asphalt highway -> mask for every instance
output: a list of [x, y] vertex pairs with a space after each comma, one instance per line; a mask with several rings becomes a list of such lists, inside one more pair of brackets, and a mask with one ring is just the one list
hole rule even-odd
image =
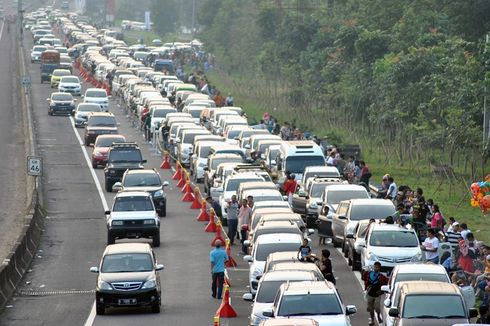
[[[96, 316], [93, 306], [96, 275], [89, 272], [89, 267], [97, 265], [106, 244], [105, 208], [111, 205], [114, 194], [103, 191], [103, 169], [93, 170], [87, 160], [92, 150], [82, 145], [83, 129], [75, 129], [70, 118], [62, 116], [48, 117], [46, 100], [52, 90], [48, 84], [40, 85], [39, 64], [29, 64], [28, 69], [33, 81], [34, 115], [36, 135], [44, 162], [45, 173], [43, 179], [45, 207], [48, 215], [41, 245], [31, 268], [8, 308], [0, 317], [0, 325], [168, 325], [176, 326], [211, 325], [213, 315], [221, 302], [210, 296], [210, 267], [208, 257], [213, 234], [203, 232], [205, 224], [196, 221], [198, 210], [189, 210], [189, 203], [181, 203], [182, 194], [171, 179], [172, 171], [160, 170], [162, 178], [170, 182], [167, 192], [167, 217], [162, 218], [161, 233], [161, 246], [154, 249], [159, 262], [166, 266], [161, 273], [162, 283], [162, 312], [155, 315], [144, 309], [109, 309], [105, 316]], [[326, 246], [331, 250], [338, 287], [345, 304], [356, 304], [359, 312], [351, 318], [352, 325], [366, 325], [368, 319], [358, 277], [349, 270], [344, 258], [330, 245]], [[232, 304], [238, 314], [238, 318], [221, 320], [221, 325], [248, 325], [251, 304], [241, 299], [242, 294], [248, 291], [248, 266], [237, 253], [239, 248], [236, 244], [232, 249], [232, 254], [239, 266], [230, 270]], [[118, 105], [116, 99], [111, 99], [110, 111], [116, 115], [120, 131], [128, 140], [139, 143], [149, 168], [158, 168], [162, 160], [150, 144], [146, 143], [141, 132], [133, 127], [123, 108]], [[27, 32], [24, 44], [27, 55], [33, 43]], [[318, 240], [313, 236], [314, 252], [319, 253]], [[5, 87], [3, 83], [0, 91], [4, 92]], [[0, 53], [4, 54], [0, 45]]]

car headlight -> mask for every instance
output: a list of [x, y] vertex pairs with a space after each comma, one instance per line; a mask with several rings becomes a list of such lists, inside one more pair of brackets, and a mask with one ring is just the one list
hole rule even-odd
[[114, 170], [110, 170], [110, 174], [116, 174], [116, 171]]
[[268, 318], [262, 315], [258, 315], [252, 314], [250, 319], [250, 323], [254, 325], [259, 325], [263, 320], [268, 319]]
[[157, 198], [161, 197], [164, 197], [165, 194], [163, 190], [159, 190], [154, 193], [154, 197], [159, 197]]
[[367, 259], [371, 261], [378, 261], [378, 257], [373, 253], [369, 252], [367, 256]]
[[418, 262], [422, 260], [422, 256], [423, 256], [421, 252], [419, 253], [418, 253], [411, 258], [411, 262]]
[[98, 282], [98, 288], [102, 290], [113, 290], [112, 286], [108, 283], [104, 281], [100, 280]]
[[[95, 151], [94, 154], [94, 156], [99, 157], [99, 156], [103, 156], [103, 154], [99, 151]], [[77, 118], [80, 119], [82, 118]]]
[[155, 279], [151, 279], [147, 281], [143, 284], [142, 289], [151, 289], [156, 287], [156, 281]]
[[153, 225], [155, 224], [155, 220], [153, 219], [145, 219], [143, 222], [144, 225]]
[[252, 279], [255, 280], [257, 279], [255, 278], [263, 273], [262, 269], [256, 267], [253, 271], [252, 274]]
[[123, 221], [119, 220], [114, 220], [113, 222], [112, 220], [112, 225], [115, 226], [121, 226], [123, 225]]
[[309, 208], [311, 209], [315, 209], [314, 210], [318, 209], [318, 204], [315, 202], [313, 202], [309, 204]]

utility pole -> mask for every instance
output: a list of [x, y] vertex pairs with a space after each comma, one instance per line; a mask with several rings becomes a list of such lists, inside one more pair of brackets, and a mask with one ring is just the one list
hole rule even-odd
[[23, 11], [24, 13], [23, 7], [22, 0], [18, 0], [18, 19], [17, 17], [18, 23], [19, 33], [20, 41], [21, 47], [23, 43]]
[[485, 72], [484, 81], [484, 92], [483, 115], [483, 149], [484, 155], [487, 155], [490, 136], [490, 114], [488, 111], [488, 85], [490, 76], [490, 44], [489, 35], [487, 33], [484, 48], [484, 74]]

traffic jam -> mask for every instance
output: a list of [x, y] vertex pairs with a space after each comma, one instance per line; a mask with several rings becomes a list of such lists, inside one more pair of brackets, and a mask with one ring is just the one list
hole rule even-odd
[[[172, 216], [166, 212], [168, 207], [191, 208], [195, 214], [192, 218], [202, 222], [213, 239], [209, 248], [212, 273], [212, 289], [209, 299], [219, 299], [219, 310], [210, 312], [214, 326], [236, 316], [235, 304], [250, 305], [247, 326], [351, 325], [351, 318], [362, 309], [369, 313], [368, 325], [466, 325], [478, 314], [463, 287], [454, 283], [454, 272], [442, 264], [444, 255], [454, 256], [454, 246], [444, 247], [433, 230], [420, 233], [390, 199], [378, 198], [375, 188], [363, 182], [356, 182], [336, 167], [328, 164], [326, 144], [313, 140], [285, 140], [265, 124], [251, 124], [245, 110], [231, 102], [219, 103], [198, 80], [203, 76], [195, 72], [184, 78], [183, 70], [191, 59], [204, 51], [200, 41], [128, 45], [119, 39], [117, 30], [96, 29], [87, 18], [47, 7], [24, 15], [24, 26], [32, 35], [31, 64], [40, 66], [41, 83], [49, 83], [52, 92], [46, 99], [46, 113], [53, 119], [68, 117], [81, 139], [90, 160], [89, 169], [103, 171], [101, 191], [115, 195], [105, 211], [107, 246], [100, 248], [101, 259], [99, 264], [90, 268], [95, 282], [95, 307], [97, 315], [112, 314], [128, 307], [140, 307], [159, 314], [162, 308], [160, 274], [166, 271], [154, 252], [161, 246], [161, 225]], [[343, 256], [340, 262], [348, 265], [359, 281], [359, 297], [364, 296], [363, 307], [344, 301], [337, 284], [341, 280], [333, 268], [333, 250]], [[236, 288], [233, 277], [237, 265], [247, 268], [246, 287], [239, 289], [241, 303], [229, 296]], [[144, 156], [147, 147], [162, 158], [161, 166], [150, 166]], [[123, 123], [138, 131], [139, 140], [119, 132]], [[171, 187], [182, 193], [182, 201], [167, 201], [167, 193]], [[115, 108], [123, 113], [124, 120], [117, 120]], [[209, 276], [203, 276], [203, 282], [209, 282]]]

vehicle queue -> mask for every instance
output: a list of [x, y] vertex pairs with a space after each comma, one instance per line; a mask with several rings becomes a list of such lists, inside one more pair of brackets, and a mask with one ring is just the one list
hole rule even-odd
[[[169, 184], [154, 170], [146, 168], [139, 146], [118, 133], [118, 122], [109, 110], [109, 100], [117, 100], [135, 125], [146, 132], [146, 139], [159, 149], [167, 152], [180, 167], [189, 170], [190, 180], [201, 185], [221, 224], [238, 227], [231, 235], [239, 234], [244, 259], [249, 265], [249, 291], [242, 299], [253, 302], [249, 325], [277, 325], [276, 320], [294, 317], [295, 321], [279, 325], [350, 325], [349, 316], [357, 312], [356, 307], [343, 302], [327, 267], [320, 258], [308, 252], [304, 255], [300, 248], [310, 246], [313, 232], [328, 238], [347, 255], [353, 267], [367, 272], [367, 278], [379, 262], [382, 272], [392, 273], [388, 283], [379, 289], [387, 300], [379, 305], [377, 322], [389, 325], [403, 325], [410, 319], [437, 319], [437, 326], [468, 322], [476, 313], [467, 303], [458, 287], [450, 284], [445, 270], [426, 263], [420, 236], [412, 229], [397, 224], [381, 223], [389, 216], [397, 216], [393, 201], [373, 198], [369, 186], [349, 183], [335, 167], [327, 166], [323, 148], [312, 140], [288, 141], [249, 124], [244, 109], [234, 106], [217, 106], [214, 100], [195, 85], [174, 75], [177, 68], [170, 58], [176, 53], [198, 51], [192, 44], [174, 43], [161, 46], [128, 45], [113, 37], [113, 31], [96, 29], [75, 14], [39, 10], [26, 16], [26, 28], [30, 28], [35, 44], [31, 56], [32, 63], [42, 60], [44, 51], [60, 52], [59, 67], [48, 72], [51, 86], [58, 89], [49, 97], [47, 113], [73, 115], [75, 126], [85, 128], [85, 146], [93, 146], [92, 167], [104, 167], [106, 192], [118, 192], [107, 216], [107, 246], [100, 264], [90, 270], [97, 274], [96, 301], [97, 314], [104, 314], [108, 307], [149, 306], [154, 313], [160, 312], [160, 283], [158, 272], [164, 268], [157, 262], [149, 245], [114, 243], [123, 238], [150, 238], [154, 247], [160, 244], [160, 218], [166, 215], [165, 187]], [[68, 55], [86, 80], [100, 87], [88, 88], [82, 96], [80, 79], [69, 69], [61, 69], [61, 59]], [[447, 310], [425, 311], [422, 298], [435, 292]], [[290, 181], [295, 191], [284, 193], [284, 185]], [[238, 223], [228, 223], [228, 217], [239, 219]], [[152, 61], [143, 60], [150, 56], [157, 58]]]

